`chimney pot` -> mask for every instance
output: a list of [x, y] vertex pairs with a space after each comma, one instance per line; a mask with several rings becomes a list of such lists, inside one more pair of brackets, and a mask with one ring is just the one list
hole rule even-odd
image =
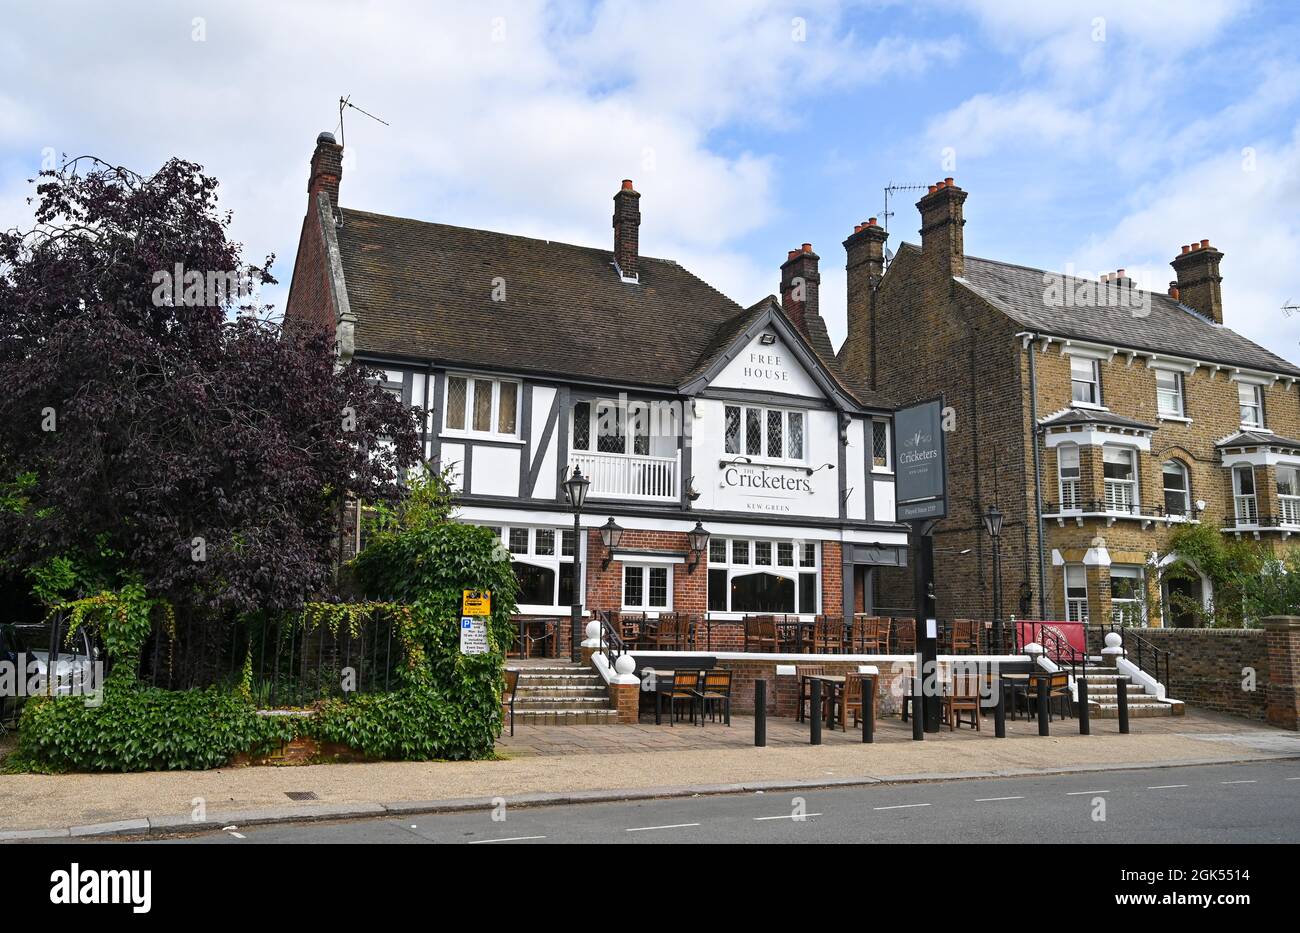
[[1200, 239], [1200, 247], [1203, 249], [1210, 249], [1210, 243], [1209, 239]]
[[1169, 283], [1168, 292], [1169, 296], [1176, 301], [1179, 301], [1180, 291], [1179, 286], [1177, 281], [1172, 281]]
[[938, 190], [937, 185], [931, 184], [928, 188], [928, 193], [933, 193]]
[[877, 226], [877, 217], [872, 217], [868, 219], [867, 224], [869, 226]]
[[1116, 277], [1121, 278], [1125, 278], [1125, 269], [1121, 268], [1122, 269], [1117, 270]]
[[859, 224], [854, 226], [854, 234], [858, 233], [862, 230], [864, 225]]
[[1100, 278], [1102, 282], [1108, 282], [1110, 278], [1110, 273], [1102, 273]]
[[1190, 247], [1187, 243], [1181, 246], [1181, 253], [1184, 254], [1188, 253], [1190, 251]]
[[802, 243], [801, 248], [803, 253], [811, 253], [813, 252], [811, 243]]
[[951, 177], [946, 177], [943, 182], [948, 186], [954, 186], [954, 179]]
[[623, 179], [621, 185], [622, 190], [634, 190], [633, 183], [632, 179]]
[[788, 250], [787, 262], [794, 259], [800, 254], [798, 250]]

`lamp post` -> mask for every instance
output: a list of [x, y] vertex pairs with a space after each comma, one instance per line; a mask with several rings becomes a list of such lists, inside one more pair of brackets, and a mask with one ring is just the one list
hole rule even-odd
[[994, 616], [992, 634], [994, 652], [1001, 654], [1003, 642], [1002, 615], [1002, 587], [1000, 553], [1000, 537], [1005, 517], [995, 505], [991, 505], [983, 516], [983, 523], [992, 541], [993, 549], [993, 594]]
[[571, 611], [571, 656], [575, 661], [580, 655], [580, 639], [578, 634], [581, 626], [582, 600], [581, 526], [580, 521], [590, 481], [581, 475], [580, 468], [575, 468], [570, 477], [562, 484], [574, 514], [574, 572]]

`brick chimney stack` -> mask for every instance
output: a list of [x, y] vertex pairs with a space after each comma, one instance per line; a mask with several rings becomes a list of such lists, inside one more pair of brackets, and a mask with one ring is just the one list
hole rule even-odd
[[1223, 253], [1213, 248], [1207, 238], [1181, 247], [1181, 251], [1170, 264], [1176, 272], [1178, 301], [1220, 325], [1224, 322], [1221, 288], [1222, 277], [1219, 271]]
[[614, 258], [621, 275], [628, 279], [639, 279], [639, 226], [641, 219], [639, 208], [640, 194], [634, 190], [632, 180], [624, 178], [620, 189], [614, 197], [614, 212], [612, 222], [614, 230]]
[[800, 249], [789, 251], [787, 260], [781, 266], [781, 290], [782, 308], [795, 326], [811, 344], [816, 344], [810, 330], [810, 318], [819, 318], [819, 289], [820, 285], [819, 256], [814, 252], [810, 243], [803, 243]]
[[874, 349], [875, 340], [874, 301], [875, 290], [884, 272], [884, 256], [887, 233], [874, 216], [854, 227], [854, 231], [843, 243], [847, 256], [847, 320], [848, 336], [843, 349], [845, 367], [853, 376], [871, 383], [875, 370]]
[[964, 273], [963, 205], [968, 193], [954, 184], [953, 179], [949, 177], [929, 187], [928, 191], [916, 205], [921, 215], [922, 254], [927, 262], [936, 263], [944, 276], [961, 277]]
[[342, 172], [342, 159], [343, 147], [337, 143], [332, 133], [322, 132], [318, 135], [311, 163], [308, 190], [310, 199], [314, 202], [317, 192], [324, 191], [328, 193], [334, 215], [338, 217], [338, 205], [339, 191]]

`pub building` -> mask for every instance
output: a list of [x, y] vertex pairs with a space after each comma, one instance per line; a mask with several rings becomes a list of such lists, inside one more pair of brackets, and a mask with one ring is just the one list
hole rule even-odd
[[[808, 244], [791, 252], [781, 267], [781, 299], [769, 295], [744, 308], [671, 260], [643, 257], [637, 247], [641, 196], [626, 179], [614, 196], [612, 248], [594, 248], [339, 207], [343, 148], [322, 132], [311, 161], [308, 200], [285, 316], [334, 330], [341, 362], [354, 361], [382, 371], [389, 389], [429, 413], [422, 437], [427, 461], [454, 474], [458, 520], [491, 527], [511, 554], [520, 584], [519, 612], [567, 619], [576, 586], [584, 612], [688, 613], [702, 620], [736, 620], [754, 612], [836, 617], [871, 611], [875, 575], [906, 566], [906, 528], [895, 523], [891, 404], [842, 377], [818, 305], [818, 258]], [[590, 481], [577, 536], [563, 484], [576, 470]], [[569, 625], [559, 625], [559, 653], [570, 651]], [[361, 544], [356, 520], [347, 534]]]

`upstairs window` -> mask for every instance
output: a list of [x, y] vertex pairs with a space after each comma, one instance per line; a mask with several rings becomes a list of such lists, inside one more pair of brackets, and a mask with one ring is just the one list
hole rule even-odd
[[1156, 370], [1158, 414], [1162, 416], [1179, 417], [1184, 417], [1185, 413], [1183, 382], [1183, 375], [1179, 372], [1167, 370]]
[[444, 429], [449, 432], [490, 435], [514, 438], [518, 435], [517, 418], [520, 385], [516, 382], [479, 377], [448, 375], [444, 419]]
[[1103, 450], [1103, 467], [1106, 505], [1107, 511], [1134, 513], [1138, 512], [1138, 501], [1135, 462], [1135, 451], [1131, 449], [1106, 446]]
[[729, 406], [724, 410], [724, 450], [727, 454], [799, 462], [805, 461], [805, 413], [781, 409]]
[[1060, 511], [1074, 511], [1080, 509], [1079, 483], [1080, 479], [1080, 457], [1079, 448], [1073, 444], [1065, 444], [1057, 448], [1060, 503]]
[[1264, 417], [1262, 393], [1262, 386], [1245, 383], [1238, 383], [1238, 387], [1240, 414], [1240, 422], [1243, 427], [1264, 427]]
[[1184, 464], [1177, 460], [1168, 460], [1162, 466], [1164, 501], [1165, 515], [1180, 516], [1188, 516], [1190, 512], [1188, 469]]
[[650, 450], [650, 418], [648, 406], [645, 402], [631, 402], [623, 411], [615, 401], [577, 401], [573, 407], [573, 423], [571, 435], [571, 444], [574, 451], [590, 452], [594, 445], [596, 453], [648, 455]]
[[1070, 359], [1072, 402], [1089, 405], [1101, 405], [1101, 396], [1098, 360], [1071, 355]]
[[871, 420], [872, 463], [873, 469], [882, 470], [889, 470], [891, 466], [889, 442], [889, 423], [884, 420]]

